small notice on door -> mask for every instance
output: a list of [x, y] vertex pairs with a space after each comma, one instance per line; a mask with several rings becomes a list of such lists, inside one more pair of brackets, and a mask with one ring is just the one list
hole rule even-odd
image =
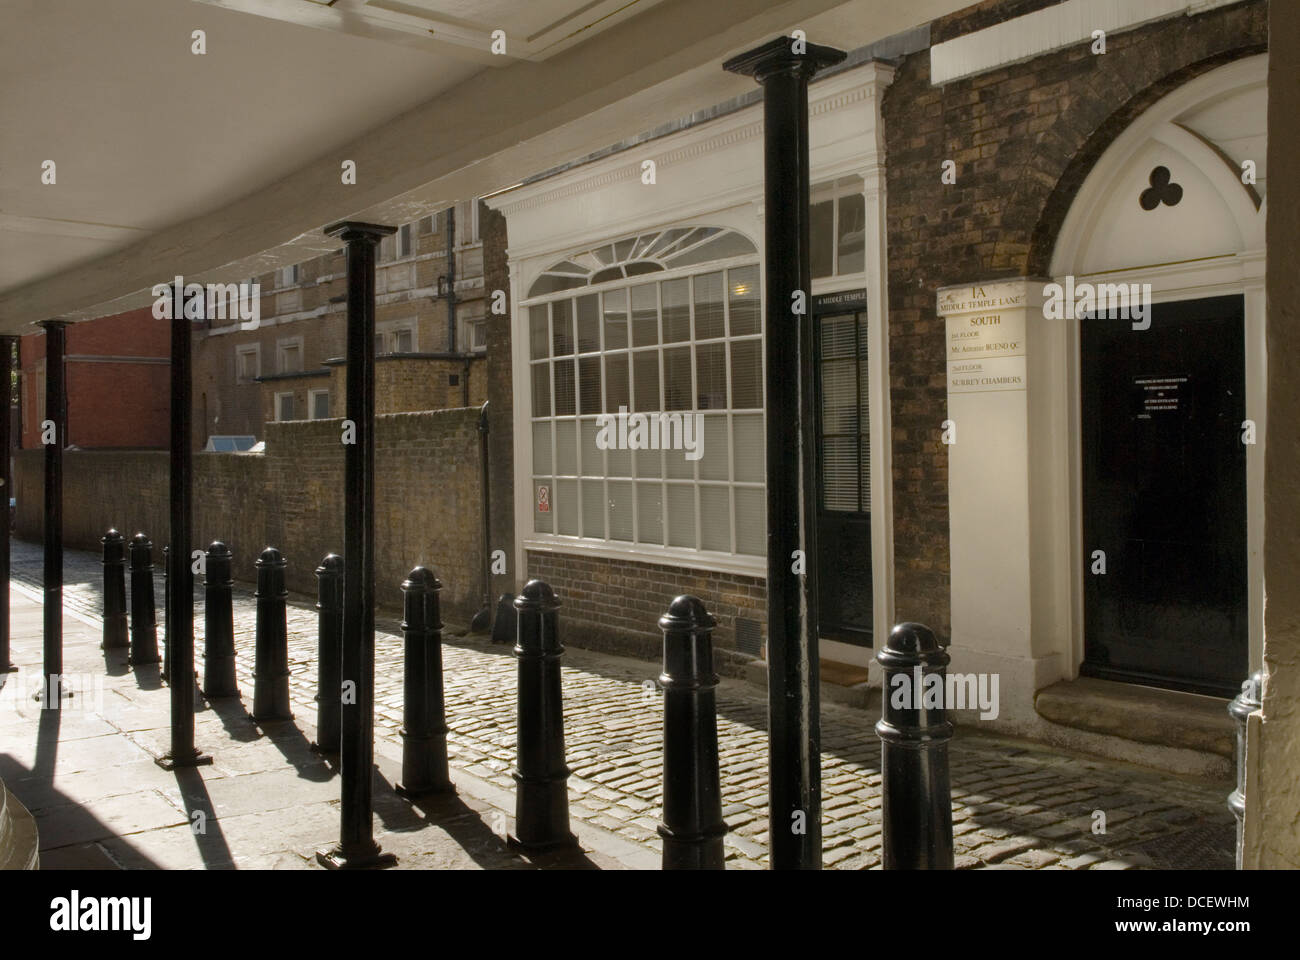
[[1158, 414], [1176, 412], [1180, 409], [1180, 398], [1183, 385], [1188, 382], [1188, 377], [1184, 375], [1174, 376], [1141, 376], [1134, 379], [1134, 386], [1138, 408], [1135, 418], [1149, 420]]

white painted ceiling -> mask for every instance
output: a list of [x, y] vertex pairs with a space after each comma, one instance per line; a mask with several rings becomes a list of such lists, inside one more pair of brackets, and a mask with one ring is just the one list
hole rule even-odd
[[[799, 28], [812, 40], [852, 50], [969, 5], [964, 0], [333, 0], [0, 0], [0, 332], [20, 332], [46, 317], [88, 318], [147, 304], [150, 286], [178, 274], [197, 282], [236, 280], [337, 247], [320, 229], [339, 218], [403, 223], [466, 198], [484, 194], [753, 89], [753, 81], [721, 71], [724, 58]], [[506, 31], [506, 56], [484, 52], [497, 28]], [[357, 162], [357, 184], [340, 183], [340, 161]], [[57, 183], [41, 184], [42, 162], [55, 161]], [[206, 54], [191, 53], [193, 30], [205, 31]]]
[[[0, 292], [135, 242], [169, 223], [197, 216], [290, 173], [307, 157], [318, 156], [484, 69], [447, 55], [326, 32], [175, 0], [3, 0], [0, 21], [9, 26], [0, 37], [0, 231]], [[205, 30], [207, 54], [192, 54], [192, 30]], [[56, 184], [41, 184], [42, 163], [55, 161]]]

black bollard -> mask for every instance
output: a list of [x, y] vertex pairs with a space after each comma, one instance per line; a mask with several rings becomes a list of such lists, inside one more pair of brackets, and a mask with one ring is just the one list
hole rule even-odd
[[131, 573], [131, 620], [130, 625], [131, 643], [128, 663], [133, 666], [159, 663], [160, 659], [158, 654], [152, 556], [152, 543], [144, 533], [137, 533], [132, 539], [128, 547]]
[[563, 651], [558, 635], [558, 610], [560, 603], [550, 586], [541, 580], [530, 580], [514, 603], [517, 614], [517, 632], [514, 653], [519, 660], [518, 681], [517, 767], [513, 774], [517, 787], [514, 831], [509, 840], [530, 850], [576, 845], [577, 841], [570, 830], [565, 757], [560, 662]]
[[1242, 683], [1240, 694], [1230, 702], [1227, 709], [1236, 726], [1236, 787], [1228, 798], [1228, 805], [1237, 822], [1235, 864], [1238, 870], [1242, 869], [1246, 794], [1246, 777], [1247, 725], [1249, 715], [1262, 707], [1263, 671], [1257, 671]]
[[220, 541], [213, 541], [205, 553], [204, 606], [205, 640], [203, 693], [209, 699], [239, 696], [236, 672], [236, 656], [233, 636], [232, 573], [232, 555], [227, 545]]
[[439, 595], [441, 584], [433, 572], [418, 565], [403, 583], [405, 660], [404, 667], [403, 753], [401, 782], [396, 788], [400, 794], [410, 797], [455, 791], [448, 773], [447, 734], [444, 705]]
[[330, 552], [315, 570], [318, 582], [318, 691], [315, 699], [317, 704], [317, 739], [313, 747], [319, 753], [333, 757], [340, 752], [341, 669], [343, 626], [343, 596], [344, 562], [341, 556]]
[[719, 680], [712, 666], [711, 634], [716, 622], [699, 599], [685, 594], [676, 598], [658, 624], [664, 633], [663, 666], [660, 683], [664, 690], [663, 821], [657, 829], [663, 840], [662, 869], [724, 869], [723, 838], [727, 830], [721, 811], [715, 689]]
[[254, 706], [251, 716], [258, 723], [291, 719], [287, 643], [285, 568], [286, 562], [274, 547], [266, 547], [255, 564], [257, 572]]
[[169, 627], [170, 623], [171, 589], [169, 554], [169, 545], [163, 545], [162, 554], [164, 589], [164, 596], [162, 641], [163, 653], [162, 680], [167, 683], [171, 684], [171, 639]]
[[[894, 626], [886, 646], [876, 656], [884, 671], [882, 718], [875, 727], [882, 742], [881, 786], [883, 869], [954, 869], [954, 855], [950, 785], [947, 747], [953, 728], [946, 716], [942, 693], [946, 667], [951, 659], [930, 629], [918, 623], [905, 622]], [[941, 694], [938, 707], [925, 708], [923, 698], [926, 676], [937, 676]]]
[[126, 595], [126, 542], [124, 536], [115, 529], [109, 529], [100, 541], [103, 546], [102, 556], [104, 603], [102, 650], [125, 649], [129, 647]]

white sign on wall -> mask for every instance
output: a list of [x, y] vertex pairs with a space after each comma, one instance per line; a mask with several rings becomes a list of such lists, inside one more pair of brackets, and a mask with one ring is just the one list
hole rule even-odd
[[971, 393], [1026, 389], [1025, 341], [1026, 327], [1026, 298], [1024, 282], [1002, 282], [940, 290], [937, 307], [939, 315], [945, 318], [946, 329], [948, 393]]

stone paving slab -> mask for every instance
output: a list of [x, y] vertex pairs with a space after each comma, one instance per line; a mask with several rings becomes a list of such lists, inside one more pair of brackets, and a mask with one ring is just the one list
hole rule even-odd
[[[1231, 784], [1199, 781], [959, 728], [950, 748], [957, 864], [961, 868], [997, 866], [1031, 869], [1128, 869], [1154, 866], [1150, 851], [1190, 830], [1207, 829], [1219, 840], [1190, 866], [1225, 869], [1234, 824], [1225, 802]], [[563, 675], [571, 813], [576, 822], [602, 828], [658, 857], [662, 754], [662, 695], [655, 682], [660, 665], [569, 647], [565, 655]], [[450, 626], [444, 633], [444, 671], [450, 758], [454, 767], [501, 792], [500, 807], [508, 810], [514, 752], [516, 663], [507, 646], [493, 646], [484, 638], [456, 635]], [[875, 717], [859, 709], [826, 702], [822, 707], [823, 845], [825, 866], [844, 870], [880, 867], [880, 745], [874, 731]], [[742, 681], [724, 679], [718, 689], [718, 724], [728, 868], [755, 869], [767, 866], [766, 694]], [[396, 620], [380, 611], [376, 640], [376, 751], [399, 757], [402, 701], [402, 642]], [[312, 598], [291, 597], [288, 619], [291, 695], [300, 722], [314, 723], [316, 619]], [[66, 605], [92, 621], [99, 611], [100, 564], [95, 554], [68, 551]], [[246, 702], [251, 699], [255, 612], [252, 591], [238, 584], [235, 591], [235, 627], [240, 685]], [[38, 546], [15, 542], [12, 554], [15, 581], [39, 588], [41, 564]], [[199, 744], [238, 768], [239, 758], [228, 731], [216, 726]], [[201, 597], [196, 591], [196, 635], [202, 636]], [[1095, 832], [1097, 810], [1105, 813], [1105, 833]], [[567, 644], [581, 643], [580, 634], [561, 632]], [[134, 723], [125, 707], [117, 717]], [[156, 722], [157, 716], [140, 716], [140, 723]]]
[[[200, 702], [195, 718], [196, 742], [215, 756], [213, 765], [168, 772], [153, 761], [169, 747], [169, 689], [148, 682], [149, 670], [123, 670], [124, 654], [99, 651], [99, 629], [71, 609], [65, 621], [64, 668], [75, 695], [59, 711], [43, 710], [30, 694], [40, 684], [42, 648], [40, 598], [17, 584], [12, 591], [13, 658], [20, 672], [0, 676], [0, 777], [37, 820], [42, 869], [321, 869], [313, 854], [336, 844], [340, 827], [338, 771], [309, 749], [310, 727], [285, 722], [254, 727], [238, 702], [222, 704], [220, 711]], [[413, 804], [397, 796], [391, 787], [401, 768], [390, 751], [378, 750], [374, 786], [375, 836], [385, 849], [398, 855], [401, 869], [590, 869], [648, 865], [604, 852], [610, 843], [587, 827], [578, 833], [586, 849], [526, 857], [505, 844], [505, 797], [458, 771], [452, 775], [459, 794]]]

